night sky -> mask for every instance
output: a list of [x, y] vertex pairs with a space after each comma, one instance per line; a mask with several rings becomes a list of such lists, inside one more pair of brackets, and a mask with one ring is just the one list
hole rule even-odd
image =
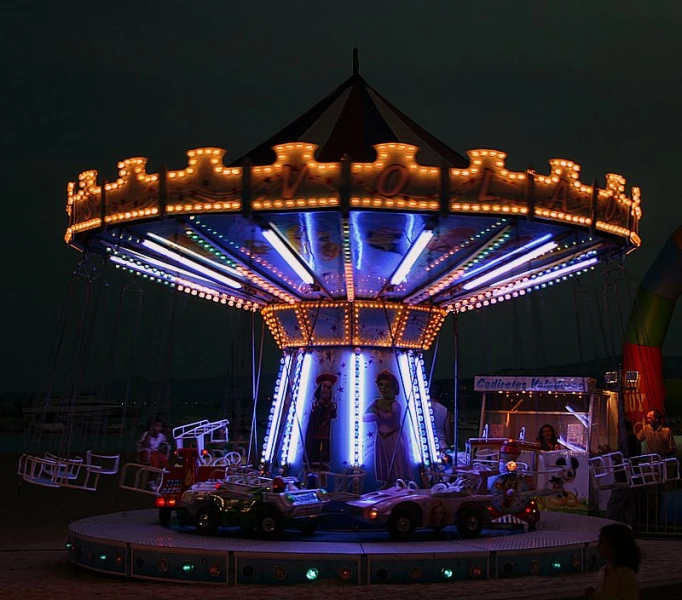
[[[235, 159], [304, 112], [351, 74], [352, 47], [359, 47], [362, 76], [397, 107], [460, 153], [472, 148], [493, 148], [508, 152], [507, 166], [518, 171], [530, 165], [547, 174], [549, 158], [571, 158], [583, 166], [583, 182], [615, 171], [643, 190], [642, 248], [625, 259], [627, 281], [602, 289], [602, 270], [571, 283], [460, 319], [461, 373], [469, 375], [503, 367], [529, 367], [591, 359], [619, 345], [634, 289], [669, 235], [682, 223], [682, 205], [678, 183], [682, 151], [682, 7], [677, 0], [644, 2], [612, 0], [457, 2], [307, 2], [148, 1], [82, 2], [61, 3], [3, 2], [0, 12], [3, 81], [0, 104], [2, 166], [4, 286], [2, 296], [3, 358], [0, 369], [0, 391], [39, 390], [49, 369], [49, 351], [57, 333], [71, 275], [82, 257], [64, 244], [66, 184], [91, 167], [112, 179], [121, 158], [149, 156], [149, 173], [165, 163], [171, 169], [184, 167], [186, 149], [220, 145]], [[251, 335], [248, 315], [199, 301], [184, 306], [175, 346], [174, 376], [187, 377], [224, 374], [235, 346]], [[452, 369], [452, 320], [446, 322], [435, 375], [448, 378]], [[664, 347], [665, 355], [682, 355], [682, 316], [677, 312]], [[162, 299], [154, 284], [140, 285], [160, 319]], [[135, 364], [135, 371], [154, 377], [151, 357]], [[116, 291], [124, 279], [112, 274], [109, 288]], [[139, 343], [148, 343], [154, 334], [141, 329]], [[246, 365], [248, 352], [240, 351], [238, 360]]]

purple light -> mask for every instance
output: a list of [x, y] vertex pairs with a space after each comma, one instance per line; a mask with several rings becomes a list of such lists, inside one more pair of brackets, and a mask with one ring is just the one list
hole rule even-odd
[[468, 291], [473, 289], [530, 261], [556, 248], [557, 242], [548, 242], [525, 255], [518, 258], [486, 274], [471, 281], [463, 286], [464, 290]]
[[498, 289], [493, 292], [493, 296], [500, 296], [533, 287], [572, 273], [597, 263], [598, 258], [591, 258], [572, 265], [567, 266], [540, 276], [536, 278], [517, 283], [510, 287], [502, 289]]
[[467, 277], [488, 269], [526, 250], [530, 250], [536, 246], [551, 239], [552, 234], [547, 234], [543, 236], [511, 251], [506, 254], [495, 259], [473, 270], [466, 273]]
[[181, 255], [176, 252], [172, 251], [157, 243], [149, 240], [143, 240], [142, 245], [170, 259], [178, 262], [197, 272], [207, 276], [215, 281], [222, 283], [234, 289], [239, 289], [243, 286], [233, 279], [217, 273], [213, 270], [203, 266]]

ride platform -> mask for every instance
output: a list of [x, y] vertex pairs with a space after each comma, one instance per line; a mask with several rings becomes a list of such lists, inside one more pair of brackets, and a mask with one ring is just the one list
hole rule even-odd
[[67, 546], [70, 561], [83, 568], [120, 577], [171, 582], [197, 582], [230, 585], [313, 583], [325, 579], [345, 582], [350, 585], [426, 583], [543, 575], [563, 575], [595, 569], [602, 565], [597, 553], [599, 529], [612, 521], [576, 514], [543, 512], [536, 531], [485, 529], [478, 538], [462, 539], [453, 526], [438, 532], [418, 530], [412, 542], [394, 542], [384, 530], [342, 531], [319, 530], [313, 535], [304, 537], [297, 531], [286, 532], [277, 540], [255, 539], [236, 529], [222, 529], [213, 537], [198, 535], [193, 528], [176, 525], [167, 528], [159, 525], [157, 510], [150, 509], [122, 512], [83, 519], [70, 524]]

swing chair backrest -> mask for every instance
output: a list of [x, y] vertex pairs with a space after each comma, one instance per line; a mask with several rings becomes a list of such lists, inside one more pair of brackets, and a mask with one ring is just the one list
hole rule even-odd
[[83, 464], [83, 460], [80, 456], [72, 459], [63, 458], [48, 452], [44, 454], [44, 461], [42, 465], [42, 475], [50, 478], [70, 480], [75, 480], [79, 477], [81, 468]]
[[90, 470], [99, 469], [99, 473], [105, 475], [113, 475], [119, 473], [120, 459], [120, 454], [112, 455], [102, 455], [93, 453], [91, 450], [87, 450], [86, 455], [86, 465]]
[[612, 452], [589, 458], [589, 468], [597, 488], [601, 490], [632, 486], [632, 471], [630, 461], [625, 458], [621, 452]]
[[62, 458], [47, 452], [46, 457], [40, 457], [28, 455], [24, 455], [20, 458], [18, 472], [27, 483], [48, 487], [58, 488], [62, 487], [90, 491], [96, 491], [98, 485], [100, 473], [99, 468], [91, 468], [83, 463], [83, 459], [79, 457], [72, 459]]

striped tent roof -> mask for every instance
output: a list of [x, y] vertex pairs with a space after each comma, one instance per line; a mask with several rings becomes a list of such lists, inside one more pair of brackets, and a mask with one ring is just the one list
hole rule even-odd
[[356, 62], [353, 75], [331, 93], [298, 118], [262, 143], [232, 163], [237, 166], [247, 159], [256, 165], [272, 164], [276, 158], [272, 147], [280, 144], [300, 141], [318, 144], [316, 159], [321, 162], [335, 162], [347, 154], [354, 162], [373, 162], [376, 158], [374, 144], [396, 142], [414, 145], [420, 148], [416, 158], [420, 164], [440, 166], [445, 162], [454, 167], [467, 167], [469, 161], [421, 127], [394, 106], [375, 90], [359, 75]]

